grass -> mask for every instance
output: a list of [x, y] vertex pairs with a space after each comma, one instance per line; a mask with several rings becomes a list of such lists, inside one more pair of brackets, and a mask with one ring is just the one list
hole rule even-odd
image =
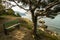
[[46, 32], [39, 30], [37, 31], [37, 35], [41, 36], [41, 37], [46, 39], [47, 40], [60, 40], [56, 37], [58, 36], [53, 36], [50, 34]]
[[[57, 40], [59, 39], [55, 36], [51, 36], [53, 35], [47, 33], [40, 30], [37, 30], [37, 35], [41, 37], [42, 39], [51, 40]], [[32, 30], [33, 26], [33, 23], [29, 20], [25, 18], [20, 18], [19, 21], [21, 23], [20, 26], [21, 28], [22, 26], [28, 28], [26, 29]], [[11, 24], [11, 23], [10, 22], [10, 24]]]
[[[43, 39], [48, 40], [60, 40], [56, 37], [58, 36], [53, 36], [50, 34], [46, 32], [39, 30], [37, 30], [37, 33], [38, 37], [36, 38], [41, 37], [42, 39], [43, 40]], [[20, 20], [21, 24], [21, 26], [23, 26], [30, 30], [32, 30], [33, 27], [31, 26], [33, 25], [32, 22], [27, 19], [22, 19], [24, 20]], [[40, 40], [40, 39], [41, 38], [37, 39]]]
[[32, 30], [32, 26], [33, 28], [32, 24], [33, 23], [29, 20], [25, 18], [22, 18], [20, 21], [21, 24], [20, 25], [25, 27], [30, 30]]

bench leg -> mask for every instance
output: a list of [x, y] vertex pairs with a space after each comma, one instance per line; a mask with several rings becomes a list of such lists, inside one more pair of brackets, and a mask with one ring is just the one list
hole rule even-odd
[[5, 35], [9, 35], [8, 30], [4, 29], [4, 31]]
[[20, 29], [20, 25], [15, 26], [18, 28], [16, 29]]

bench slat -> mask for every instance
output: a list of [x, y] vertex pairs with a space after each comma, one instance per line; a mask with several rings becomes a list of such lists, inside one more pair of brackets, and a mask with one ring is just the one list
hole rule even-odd
[[20, 24], [20, 23], [16, 24], [15, 24], [9, 27], [5, 28], [5, 29], [16, 28], [14, 27]]

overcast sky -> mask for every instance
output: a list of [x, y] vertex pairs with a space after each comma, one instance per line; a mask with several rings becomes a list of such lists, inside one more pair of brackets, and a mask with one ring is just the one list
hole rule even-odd
[[[7, 9], [13, 5], [16, 5], [14, 2], [8, 1], [7, 2], [9, 3], [4, 3], [3, 1], [3, 4], [6, 8]], [[17, 6], [11, 8], [15, 11], [18, 11], [23, 13], [27, 12], [25, 10], [20, 8]], [[23, 3], [19, 3], [20, 7], [22, 4]], [[25, 9], [28, 9], [28, 7], [25, 7]], [[8, 4], [11, 3], [12, 5]]]
[[[11, 8], [15, 11], [18, 11], [23, 13], [27, 12], [25, 10], [20, 8], [17, 6]], [[17, 5], [13, 2], [10, 3], [15, 5]], [[18, 5], [23, 5], [21, 3]]]

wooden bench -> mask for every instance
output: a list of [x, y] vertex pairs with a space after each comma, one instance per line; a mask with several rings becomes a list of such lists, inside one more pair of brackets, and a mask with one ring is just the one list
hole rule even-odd
[[18, 20], [12, 20], [14, 21], [7, 22], [3, 24], [4, 31], [5, 35], [8, 35], [10, 31], [11, 31], [16, 28], [19, 29], [20, 27], [19, 28], [20, 24]]

